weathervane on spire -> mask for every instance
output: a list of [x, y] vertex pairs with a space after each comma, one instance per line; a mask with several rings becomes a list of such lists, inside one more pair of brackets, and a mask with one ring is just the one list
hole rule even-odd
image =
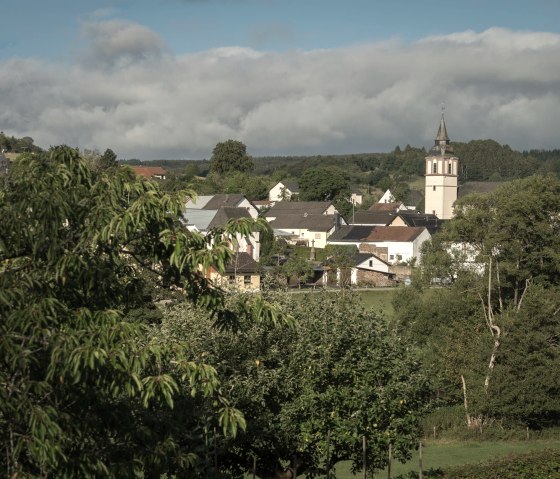
[[442, 115], [445, 110], [445, 101], [442, 101], [441, 103], [441, 107]]

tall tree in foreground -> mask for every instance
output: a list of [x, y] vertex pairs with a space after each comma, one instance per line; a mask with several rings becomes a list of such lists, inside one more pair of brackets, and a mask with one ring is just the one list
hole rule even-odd
[[[130, 314], [152, 304], [155, 298], [145, 296], [145, 285], [152, 284], [160, 291], [179, 287], [191, 301], [213, 311], [214, 322], [228, 328], [241, 315], [277, 318], [258, 297], [250, 300], [235, 314], [225, 306], [223, 293], [206, 280], [203, 271], [211, 265], [221, 269], [231, 256], [223, 230], [208, 239], [184, 229], [179, 221], [185, 201], [185, 192], [165, 194], [154, 183], [136, 178], [126, 166], [112, 169], [111, 174], [96, 175], [75, 149], [58, 147], [45, 154], [24, 157], [12, 168], [0, 193], [0, 216], [4, 224], [0, 232], [0, 468], [11, 477], [156, 477], [162, 472], [185, 474], [196, 466], [204, 440], [199, 411], [213, 418], [227, 436], [245, 425], [242, 416], [220, 393], [215, 368], [191, 357], [181, 343], [153, 343], [148, 340], [146, 317]], [[246, 230], [249, 224], [232, 224], [229, 233]], [[180, 410], [173, 408], [177, 401], [181, 402]]]
[[254, 166], [253, 159], [247, 153], [247, 149], [246, 145], [239, 141], [231, 139], [223, 142], [217, 143], [213, 150], [212, 156], [210, 160], [210, 171], [221, 175], [230, 172], [236, 172], [247, 173], [253, 170]]

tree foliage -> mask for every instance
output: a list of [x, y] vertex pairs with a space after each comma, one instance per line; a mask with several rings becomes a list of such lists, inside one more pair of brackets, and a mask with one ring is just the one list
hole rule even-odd
[[271, 478], [285, 470], [286, 464], [309, 477], [331, 473], [339, 460], [351, 460], [355, 471], [362, 466], [362, 437], [366, 436], [368, 447], [368, 468], [370, 472], [385, 466], [388, 445], [392, 444], [395, 457], [403, 459], [408, 457], [420, 434], [419, 419], [427, 400], [428, 383], [404, 341], [387, 328], [386, 321], [372, 312], [362, 309], [353, 295], [311, 294], [302, 299], [286, 293], [276, 293], [267, 298], [296, 319], [295, 327], [246, 324], [237, 336], [217, 331], [206, 334], [209, 318], [195, 309], [178, 306], [165, 313], [160, 335], [187, 341], [190, 348], [216, 365], [225, 389], [230, 390], [233, 404], [245, 412], [247, 430], [233, 439], [227, 439], [217, 444], [215, 452], [219, 471], [230, 478], [251, 471], [255, 457], [257, 474], [262, 478]]
[[213, 150], [212, 156], [210, 160], [210, 171], [221, 175], [232, 172], [239, 172], [246, 173], [252, 171], [255, 166], [251, 157], [247, 155], [247, 150], [246, 145], [239, 141], [230, 139], [223, 142], [217, 143]]
[[350, 181], [344, 171], [337, 167], [319, 167], [309, 169], [304, 172], [299, 179], [300, 195], [301, 200], [308, 201], [333, 201], [340, 198], [348, 199], [350, 195]]
[[559, 389], [550, 385], [559, 382], [551, 363], [557, 360], [557, 339], [560, 334], [558, 315], [560, 308], [558, 289], [560, 277], [560, 181], [555, 175], [529, 177], [506, 184], [491, 194], [466, 196], [455, 204], [455, 217], [424, 247], [420, 286], [436, 278], [448, 287], [421, 293], [414, 289], [403, 290], [395, 306], [399, 323], [415, 340], [424, 353], [425, 362], [438, 378], [438, 391], [445, 400], [465, 403], [466, 421], [470, 426], [482, 427], [494, 418], [503, 418], [536, 427], [558, 423], [560, 417], [554, 404]]
[[96, 175], [75, 149], [58, 147], [45, 154], [24, 156], [11, 170], [0, 196], [0, 215], [4, 220], [0, 236], [0, 363], [0, 466], [9, 476], [112, 477], [153, 476], [163, 472], [184, 474], [196, 466], [204, 438], [196, 420], [204, 403], [206, 417], [217, 417], [225, 435], [245, 426], [242, 415], [221, 395], [215, 369], [200, 358], [192, 358], [180, 343], [159, 343], [148, 340], [148, 316], [141, 312], [157, 298], [145, 295], [147, 283], [153, 292], [178, 288], [189, 300], [213, 311], [213, 322], [223, 328], [233, 327], [242, 315], [276, 320], [280, 317], [255, 296], [233, 312], [226, 307], [223, 294], [206, 279], [203, 271], [211, 265], [222, 271], [231, 256], [227, 238], [237, 231], [244, 233], [251, 225], [232, 223], [209, 239], [188, 231], [180, 223], [186, 192], [163, 194], [155, 183], [136, 178], [126, 166], [113, 169], [110, 174]]

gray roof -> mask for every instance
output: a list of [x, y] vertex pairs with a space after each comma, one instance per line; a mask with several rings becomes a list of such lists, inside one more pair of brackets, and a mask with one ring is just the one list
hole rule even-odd
[[358, 225], [388, 225], [396, 216], [396, 212], [378, 211], [356, 211], [353, 216], [353, 224]]
[[259, 270], [259, 265], [247, 252], [241, 252], [234, 255], [230, 262], [226, 265], [225, 269], [225, 273], [241, 274], [244, 273], [257, 273]]
[[227, 206], [234, 207], [238, 206], [245, 198], [243, 194], [216, 194], [202, 207], [205, 209], [214, 209], [216, 210], [223, 206]]
[[397, 213], [397, 216], [401, 218], [408, 227], [426, 227], [431, 234], [439, 230], [444, 223], [444, 220], [439, 219], [435, 214], [422, 213], [418, 211], [402, 210]]
[[274, 217], [287, 214], [302, 214], [306, 213], [311, 214], [322, 214], [331, 206], [331, 202], [325, 201], [326, 202], [303, 201], [280, 201], [275, 203], [265, 215], [267, 217]]
[[225, 226], [230, 219], [251, 218], [251, 216], [247, 210], [248, 209], [237, 207], [221, 207], [216, 211], [212, 220], [208, 226], [209, 229], [219, 227]]
[[197, 210], [203, 209], [208, 202], [213, 198], [213, 195], [200, 195], [193, 199], [191, 198], [187, 200], [187, 209], [199, 209]]
[[293, 180], [282, 180], [281, 183], [288, 189], [293, 193], [298, 193], [299, 191], [299, 185], [297, 181]]
[[187, 226], [194, 226], [200, 231], [205, 231], [209, 229], [209, 225], [213, 219], [216, 214], [216, 210], [207, 210], [187, 208], [185, 212], [184, 217], [187, 223]]
[[312, 214], [279, 214], [274, 220], [269, 223], [271, 228], [275, 230], [306, 229], [313, 231], [328, 231], [335, 226], [336, 219], [334, 215]]
[[417, 238], [426, 228], [422, 227], [394, 226], [376, 226], [366, 240], [373, 242], [410, 242]]
[[345, 242], [360, 242], [365, 240], [372, 232], [377, 226], [343, 225], [339, 229], [329, 236], [328, 241]]

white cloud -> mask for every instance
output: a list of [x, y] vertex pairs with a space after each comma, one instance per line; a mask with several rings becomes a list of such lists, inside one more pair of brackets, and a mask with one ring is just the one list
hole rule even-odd
[[4, 102], [0, 114], [0, 129], [15, 136], [32, 136], [40, 146], [65, 143], [83, 148], [113, 149], [120, 157], [157, 158], [208, 158], [216, 142], [231, 138], [245, 141], [251, 154], [317, 154], [390, 150], [396, 145], [430, 146], [437, 130], [440, 104], [445, 100], [448, 130], [453, 140], [491, 138], [519, 149], [538, 147], [551, 148], [559, 146], [556, 124], [560, 124], [560, 35], [543, 32], [517, 32], [499, 29], [427, 38], [411, 45], [394, 41], [331, 50], [267, 52], [232, 46], [181, 56], [172, 56], [159, 36], [141, 25], [114, 20], [84, 24], [90, 46], [74, 67], [54, 66], [32, 60], [13, 60], [0, 64], [0, 93]]

